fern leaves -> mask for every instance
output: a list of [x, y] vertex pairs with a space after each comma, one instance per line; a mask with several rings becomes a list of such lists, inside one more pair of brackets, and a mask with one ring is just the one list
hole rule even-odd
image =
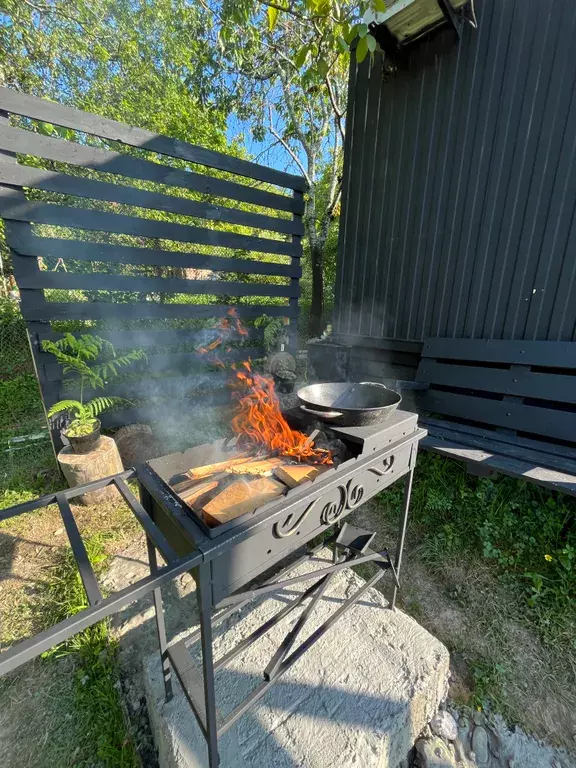
[[123, 406], [128, 406], [132, 404], [130, 401], [120, 397], [99, 397], [93, 399], [86, 404], [85, 407], [91, 418], [95, 418], [102, 413], [109, 410]]
[[[68, 411], [76, 421], [83, 422], [92, 421], [100, 414], [107, 410], [121, 406], [132, 405], [130, 401], [120, 397], [107, 396], [94, 398], [84, 405], [82, 394], [86, 385], [93, 389], [102, 388], [112, 379], [119, 375], [119, 370], [136, 361], [146, 359], [145, 351], [138, 349], [117, 357], [115, 347], [108, 341], [97, 336], [86, 334], [76, 336], [68, 332], [58, 341], [44, 341], [42, 346], [44, 351], [53, 354], [62, 367], [65, 374], [76, 374], [80, 380], [80, 401], [70, 400], [63, 400], [52, 406], [48, 413], [49, 417]], [[100, 357], [106, 358], [97, 362]]]
[[77, 418], [82, 413], [83, 405], [79, 401], [73, 400], [62, 400], [53, 405], [49, 410], [47, 414], [49, 418], [66, 411], [75, 412]]
[[103, 380], [113, 378], [119, 374], [119, 369], [123, 367], [128, 366], [132, 363], [138, 360], [146, 359], [146, 356], [143, 350], [135, 350], [122, 356], [115, 356], [101, 364], [92, 368]]

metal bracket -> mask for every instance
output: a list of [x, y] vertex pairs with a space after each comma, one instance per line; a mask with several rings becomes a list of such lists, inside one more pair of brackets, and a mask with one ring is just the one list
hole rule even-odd
[[336, 548], [344, 551], [348, 550], [357, 555], [365, 554], [376, 536], [376, 532], [372, 532], [353, 526], [346, 522], [344, 522], [335, 542]]
[[464, 25], [462, 18], [458, 16], [449, 0], [437, 0], [439, 6], [446, 19], [452, 26], [456, 32], [459, 39], [461, 38]]

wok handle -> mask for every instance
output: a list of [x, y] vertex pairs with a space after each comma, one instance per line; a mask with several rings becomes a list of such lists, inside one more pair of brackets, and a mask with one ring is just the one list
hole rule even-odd
[[377, 382], [366, 381], [364, 382], [360, 382], [361, 385], [368, 385], [377, 386], [382, 388], [389, 389], [390, 388], [385, 385]]
[[307, 413], [314, 415], [320, 418], [330, 419], [334, 419], [343, 416], [343, 413], [336, 411], [321, 411], [312, 409], [304, 405], [300, 405], [300, 409]]

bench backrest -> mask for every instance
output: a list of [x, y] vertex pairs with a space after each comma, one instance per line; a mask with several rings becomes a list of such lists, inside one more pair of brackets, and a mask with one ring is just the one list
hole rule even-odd
[[472, 422], [504, 429], [531, 436], [535, 435], [576, 445], [576, 343], [565, 342], [450, 339], [437, 338], [424, 341], [421, 361], [416, 375], [417, 381], [429, 383], [429, 389], [419, 395], [419, 405], [424, 410]]

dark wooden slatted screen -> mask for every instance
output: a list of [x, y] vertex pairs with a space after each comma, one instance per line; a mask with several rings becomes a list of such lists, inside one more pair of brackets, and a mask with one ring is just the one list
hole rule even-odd
[[205, 328], [233, 306], [250, 331], [248, 341], [227, 353], [226, 363], [264, 355], [262, 333], [251, 321], [262, 315], [286, 318], [294, 342], [298, 306], [305, 181], [300, 177], [0, 87], [0, 208], [45, 404], [47, 408], [67, 392], [60, 369], [53, 357], [41, 351], [41, 342], [66, 330], [97, 333], [122, 348], [143, 347], [148, 355], [147, 363], [139, 363], [109, 391], [137, 401], [132, 409], [107, 416], [104, 424], [113, 425], [157, 418], [181, 406], [181, 399], [209, 391], [217, 401], [227, 378], [226, 372], [210, 370], [196, 348], [215, 335]]

